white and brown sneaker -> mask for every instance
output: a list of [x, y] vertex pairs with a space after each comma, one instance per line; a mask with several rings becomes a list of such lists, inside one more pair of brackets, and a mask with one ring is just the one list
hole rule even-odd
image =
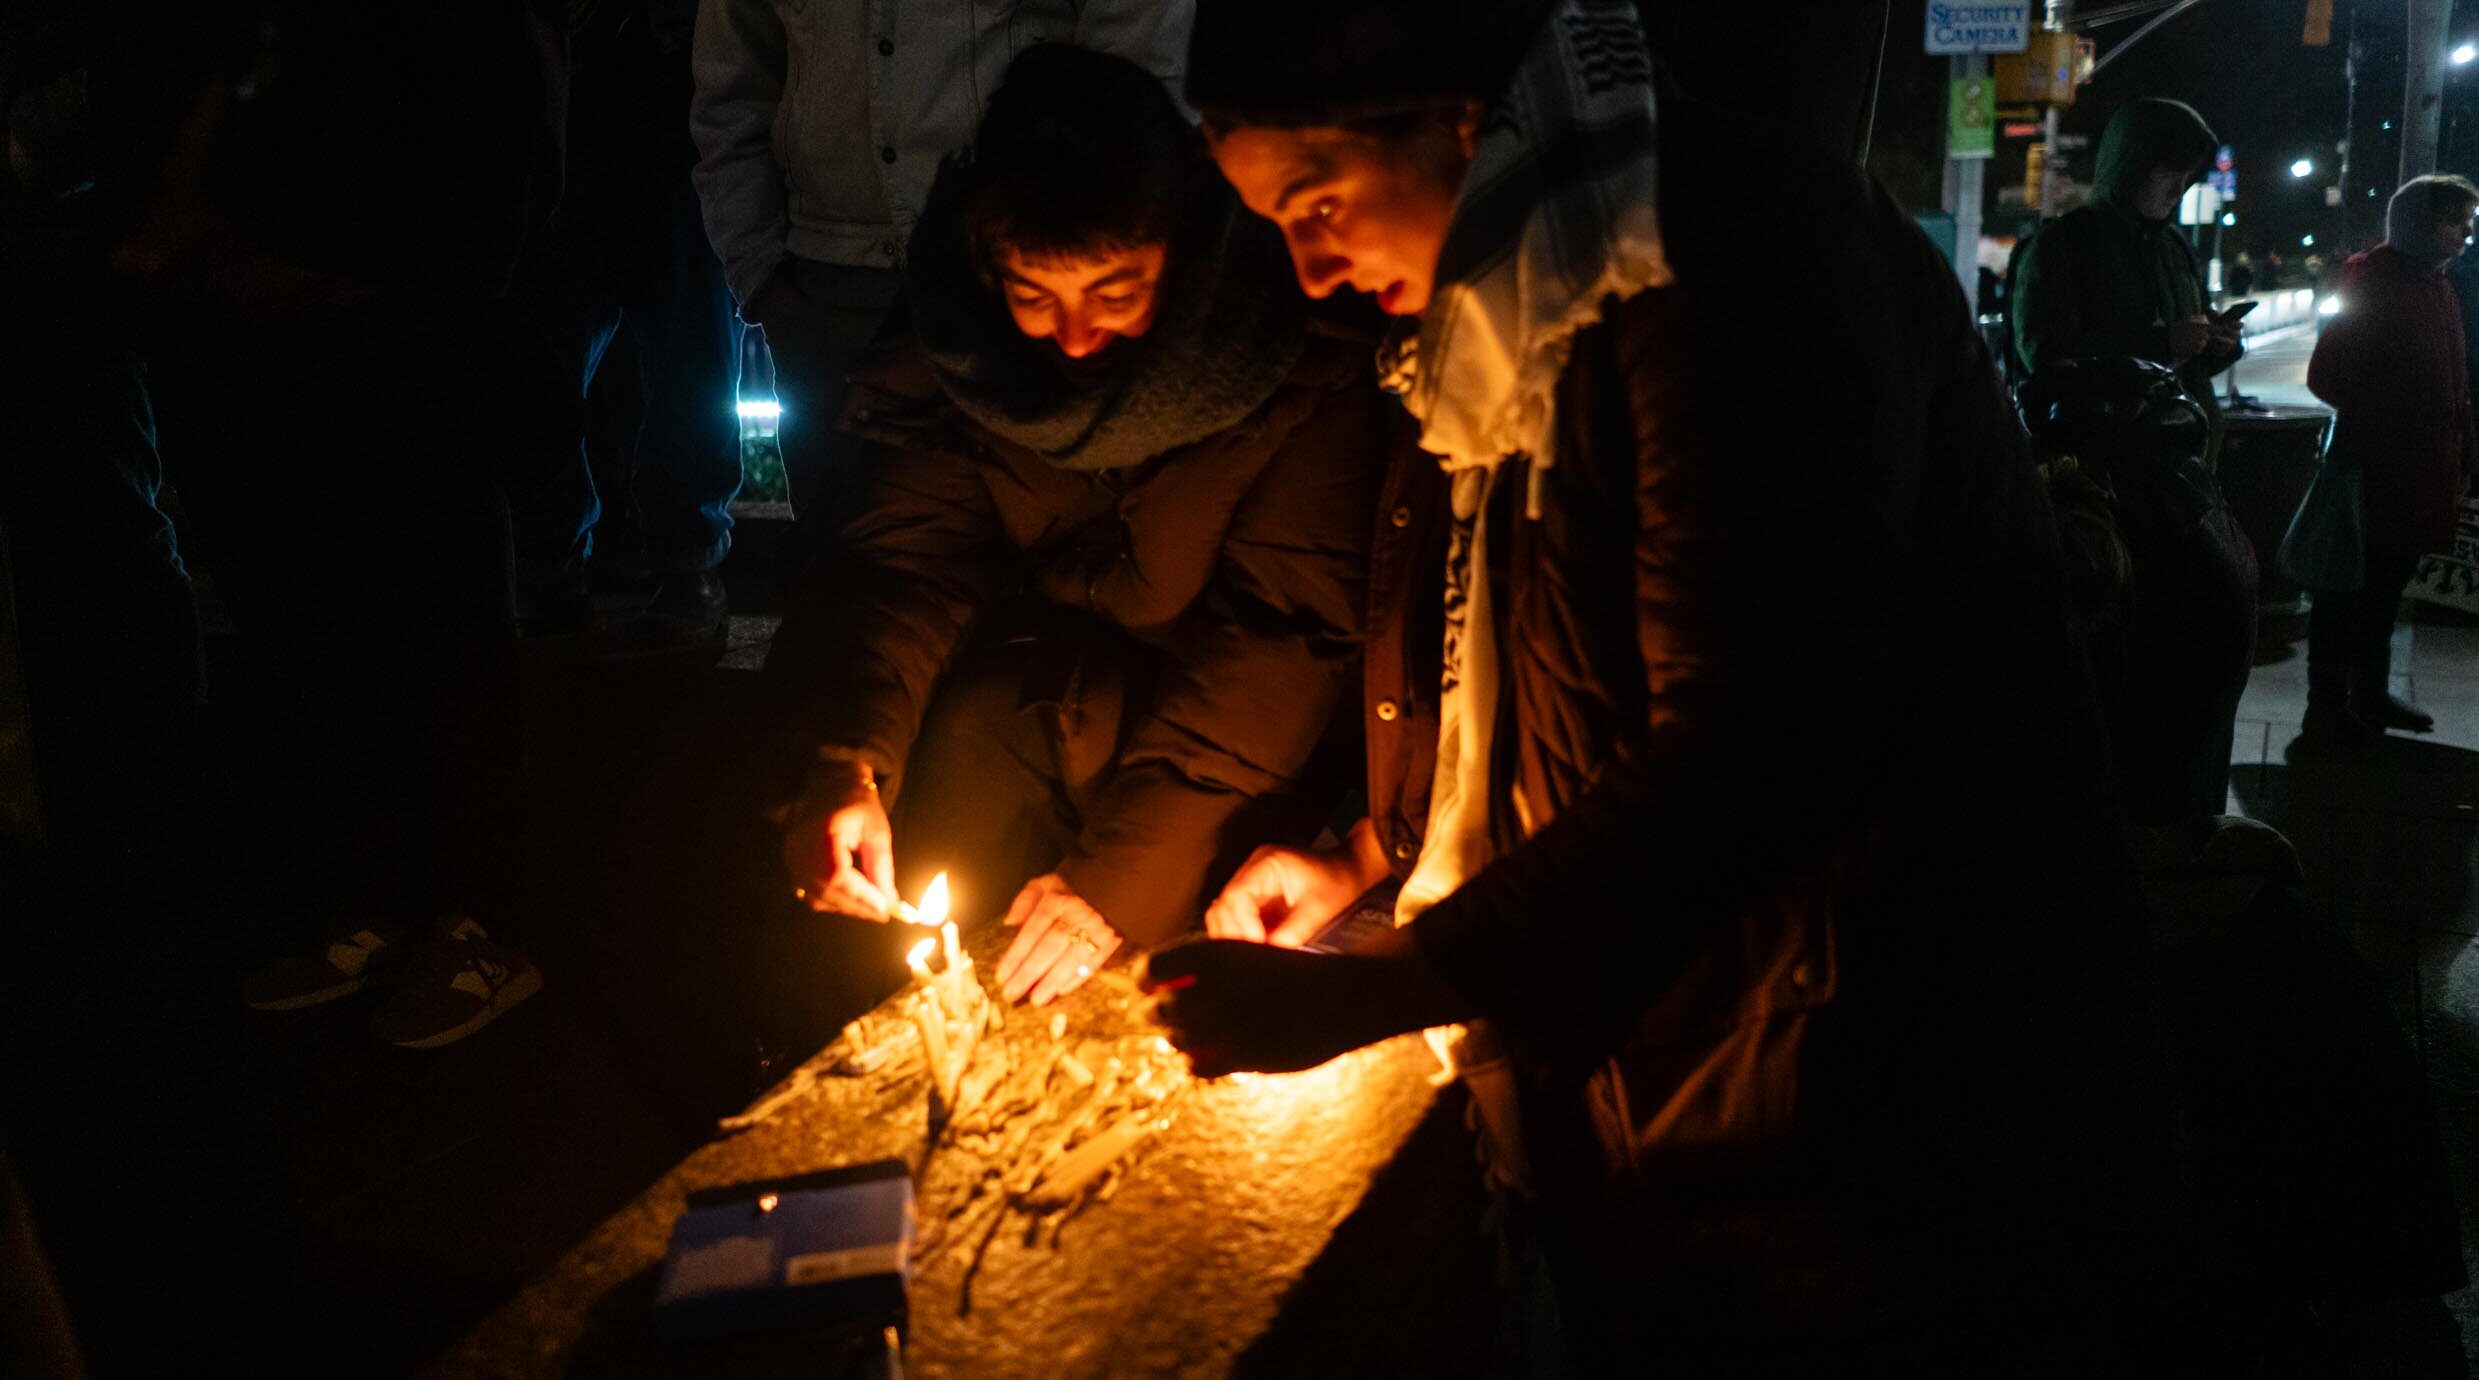
[[541, 971], [519, 952], [491, 940], [481, 926], [469, 916], [451, 915], [439, 917], [428, 940], [410, 948], [399, 988], [373, 1019], [374, 1032], [387, 1043], [406, 1049], [438, 1048], [464, 1039], [542, 989]]

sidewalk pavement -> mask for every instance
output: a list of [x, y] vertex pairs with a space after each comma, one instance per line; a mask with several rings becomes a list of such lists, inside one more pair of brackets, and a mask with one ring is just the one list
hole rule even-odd
[[[2393, 734], [2367, 755], [2339, 758], [2295, 749], [2306, 698], [2305, 643], [2262, 644], [2238, 717], [2229, 809], [2281, 828], [2303, 855], [2311, 899], [2348, 934], [2414, 1037], [2439, 1120], [2461, 1210], [2465, 1261], [2479, 1271], [2479, 1070], [2479, 833], [2479, 623], [2408, 600], [2395, 634], [2393, 691], [2423, 706], [2438, 720], [2432, 735]], [[2479, 1366], [2479, 1300], [2468, 1288], [2446, 1300], [2459, 1323], [2468, 1360]]]

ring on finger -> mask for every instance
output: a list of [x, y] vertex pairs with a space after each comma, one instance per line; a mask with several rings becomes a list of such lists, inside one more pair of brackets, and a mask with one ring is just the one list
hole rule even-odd
[[1103, 947], [1102, 943], [1089, 934], [1082, 931], [1075, 931], [1068, 935], [1069, 941], [1084, 944], [1098, 954]]

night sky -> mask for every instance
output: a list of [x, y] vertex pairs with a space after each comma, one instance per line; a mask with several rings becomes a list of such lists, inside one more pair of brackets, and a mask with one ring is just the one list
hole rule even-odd
[[[2094, 147], [2110, 113], [2127, 99], [2148, 94], [2175, 97], [2195, 106], [2236, 153], [2238, 174], [2238, 244], [2277, 244], [2287, 252], [2307, 232], [2329, 244], [2341, 214], [2325, 205], [2323, 189], [2337, 164], [2336, 144], [2346, 135], [2347, 89], [2345, 70], [2351, 0], [2338, 0], [2332, 44], [2311, 49], [2300, 42], [2308, 0], [2207, 0], [2168, 22], [2099, 74], [2066, 115], [2065, 129], [2090, 134]], [[2401, 98], [2397, 65], [2385, 64], [2389, 79], [2362, 82], [2361, 100], [2398, 123]], [[2363, 8], [2385, 7], [2390, 21], [2374, 39], [2397, 51], [2402, 0], [2373, 0]], [[2102, 54], [2139, 27], [2138, 20], [2095, 31]], [[2314, 157], [2319, 172], [2305, 181], [2291, 178], [2288, 166], [2299, 157]], [[2381, 153], [2383, 191], [2390, 194], [2398, 151], [2389, 147]], [[2078, 180], [2089, 180], [2091, 148], [2074, 163]]]

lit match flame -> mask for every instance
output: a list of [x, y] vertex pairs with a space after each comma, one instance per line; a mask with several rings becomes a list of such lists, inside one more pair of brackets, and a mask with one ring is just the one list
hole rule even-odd
[[936, 946], [936, 939], [925, 937], [912, 946], [906, 956], [906, 963], [915, 976], [926, 981], [930, 976], [927, 960]]
[[916, 923], [934, 928], [947, 922], [950, 907], [948, 875], [942, 871], [935, 876], [928, 885], [916, 910]]

